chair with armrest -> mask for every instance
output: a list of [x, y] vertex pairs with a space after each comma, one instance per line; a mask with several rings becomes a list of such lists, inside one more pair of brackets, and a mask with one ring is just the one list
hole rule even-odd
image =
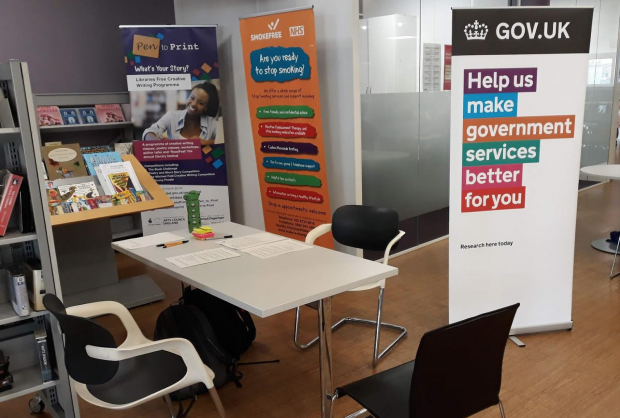
[[[220, 416], [225, 418], [225, 412], [213, 383], [214, 374], [201, 360], [193, 345], [185, 339], [175, 338], [157, 341], [151, 341], [144, 336], [128, 310], [120, 303], [107, 301], [87, 304], [66, 308], [55, 295], [47, 294], [43, 300], [44, 305], [57, 320], [65, 337], [65, 362], [68, 373], [79, 396], [89, 403], [104, 408], [118, 410], [131, 408], [159, 397], [163, 396], [173, 418], [180, 416], [174, 412], [169, 394], [173, 392], [197, 383], [204, 383], [207, 388]], [[112, 313], [120, 319], [127, 332], [126, 340], [118, 348], [110, 331], [88, 318]]]
[[[391, 250], [406, 233], [398, 229], [398, 214], [394, 209], [355, 205], [341, 206], [334, 212], [331, 224], [319, 225], [307, 234], [306, 243], [313, 244], [317, 238], [331, 231], [335, 240], [341, 244], [351, 247], [366, 250], [384, 251], [383, 264], [387, 265]], [[357, 288], [350, 291], [363, 291], [380, 287], [378, 300], [377, 319], [371, 320], [352, 317], [345, 317], [333, 325], [332, 329], [335, 330], [345, 323], [372, 325], [375, 329], [375, 337], [373, 359], [372, 364], [376, 365], [408, 332], [404, 327], [387, 323], [381, 322], [385, 284], [385, 279], [381, 281]], [[379, 352], [380, 335], [382, 327], [400, 331], [398, 337], [389, 344], [383, 351]], [[318, 342], [318, 337], [306, 344], [299, 343], [298, 336], [300, 317], [300, 306], [296, 312], [294, 335], [294, 343], [300, 349], [306, 349]], [[317, 310], [317, 304], [313, 303], [305, 305]]]
[[349, 396], [365, 408], [347, 417], [355, 417], [369, 411], [374, 418], [425, 418], [430, 417], [453, 418], [465, 418], [495, 405], [499, 406], [501, 417], [505, 418], [503, 406], [499, 397], [501, 386], [504, 351], [515, 314], [520, 304], [515, 304], [427, 332], [422, 336], [415, 360], [336, 389], [336, 397]]

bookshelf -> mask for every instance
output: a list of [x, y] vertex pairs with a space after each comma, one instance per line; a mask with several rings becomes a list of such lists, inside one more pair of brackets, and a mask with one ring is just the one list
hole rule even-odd
[[39, 128], [43, 133], [70, 132], [93, 131], [97, 130], [116, 129], [128, 128], [134, 125], [130, 122], [114, 122], [112, 123], [81, 124], [75, 125], [44, 126]]
[[[36, 122], [36, 108], [30, 85], [30, 80], [27, 63], [13, 61], [0, 65], [0, 88], [9, 101], [16, 128], [0, 128], [0, 166], [22, 176], [27, 180], [21, 187], [29, 192], [34, 228], [33, 232], [21, 232], [15, 216], [21, 203], [17, 202], [8, 230], [4, 237], [0, 237], [0, 264], [7, 265], [28, 261], [40, 261], [47, 292], [56, 294], [61, 297], [55, 251], [45, 193], [40, 186], [43, 179], [39, 134]], [[45, 399], [45, 404], [56, 418], [75, 418], [79, 416], [76, 398], [72, 392], [69, 377], [64, 366], [64, 350], [62, 338], [54, 319], [45, 311], [38, 312], [34, 311], [28, 316], [20, 317], [16, 314], [6, 296], [5, 288], [0, 288], [0, 349], [11, 358], [10, 371], [15, 379], [11, 390], [0, 392], [0, 403], [31, 394], [36, 399]], [[55, 380], [43, 383], [34, 334], [34, 324], [49, 326], [47, 342], [57, 355], [54, 370]], [[23, 410], [28, 414], [28, 404], [24, 401]]]

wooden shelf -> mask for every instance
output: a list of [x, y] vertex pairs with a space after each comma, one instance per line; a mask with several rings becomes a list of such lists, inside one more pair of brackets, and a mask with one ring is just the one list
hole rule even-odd
[[90, 210], [59, 215], [51, 216], [51, 222], [52, 226], [64, 225], [73, 223], [105, 218], [109, 218], [169, 207], [173, 207], [174, 203], [148, 173], [133, 155], [121, 155], [122, 159], [131, 163], [141, 185], [151, 195], [152, 200], [130, 204]]
[[8, 230], [4, 237], [0, 237], [0, 245], [8, 245], [22, 242], [31, 241], [37, 240], [37, 234], [33, 232], [31, 233], [22, 233], [17, 229], [11, 229], [13, 230]]
[[7, 391], [0, 392], [0, 403], [6, 401], [33, 393], [52, 387], [56, 385], [56, 381], [52, 381], [43, 383], [39, 364], [37, 364], [26, 368], [14, 371], [11, 371], [14, 379], [13, 388]]
[[53, 132], [69, 132], [86, 131], [97, 130], [116, 129], [120, 129], [133, 126], [133, 122], [116, 122], [112, 123], [83, 124], [73, 125], [42, 126], [39, 128], [42, 133]]
[[31, 314], [28, 316], [18, 316], [15, 312], [10, 301], [6, 302], [0, 303], [0, 326], [6, 325], [17, 322], [26, 320], [47, 314], [47, 311], [31, 311]]

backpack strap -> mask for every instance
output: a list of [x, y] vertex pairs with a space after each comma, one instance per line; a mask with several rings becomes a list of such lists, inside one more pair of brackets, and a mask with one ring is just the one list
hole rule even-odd
[[249, 312], [240, 308], [237, 308], [237, 311], [247, 327], [251, 337], [251, 341], [254, 341], [256, 337], [256, 328]]

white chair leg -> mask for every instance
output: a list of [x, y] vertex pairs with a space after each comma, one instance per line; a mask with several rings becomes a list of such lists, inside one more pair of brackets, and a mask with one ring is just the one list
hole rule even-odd
[[506, 418], [502, 402], [501, 401], [500, 399], [498, 406], [499, 404], [500, 413], [502, 418]]
[[208, 390], [211, 397], [215, 405], [217, 410], [220, 417], [221, 418], [226, 418], [226, 416], [224, 408], [217, 392], [215, 387], [208, 389]]

